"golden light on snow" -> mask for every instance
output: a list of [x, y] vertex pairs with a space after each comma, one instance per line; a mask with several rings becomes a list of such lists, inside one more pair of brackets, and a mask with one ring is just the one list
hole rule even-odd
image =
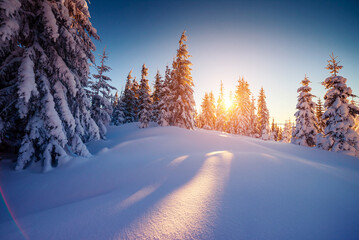
[[117, 207], [118, 210], [122, 210], [136, 203], [145, 198], [153, 192], [160, 186], [158, 185], [149, 185], [151, 186], [147, 186], [141, 189], [135, 193], [121, 202]]
[[169, 165], [170, 166], [174, 167], [175, 166], [179, 165], [181, 163], [190, 156], [188, 155], [185, 155], [178, 157], [170, 162]]
[[151, 239], [196, 239], [204, 233], [207, 239], [212, 239], [209, 229], [213, 229], [212, 225], [217, 215], [217, 210], [221, 207], [219, 202], [224, 190], [230, 171], [231, 161], [234, 155], [227, 151], [217, 151], [206, 154], [206, 159], [196, 175], [187, 183], [178, 189], [172, 192], [159, 202], [141, 217], [130, 224], [118, 237], [118, 239], [145, 239], [151, 236]]

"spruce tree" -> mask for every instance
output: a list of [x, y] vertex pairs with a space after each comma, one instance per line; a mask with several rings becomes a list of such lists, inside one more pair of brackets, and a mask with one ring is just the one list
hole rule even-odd
[[169, 112], [169, 102], [171, 99], [171, 93], [170, 89], [171, 83], [171, 72], [170, 68], [166, 65], [165, 78], [165, 79], [162, 85], [162, 87], [160, 92], [160, 96], [158, 110], [159, 108], [159, 114], [157, 122], [160, 126], [168, 126], [169, 124], [170, 113]]
[[222, 80], [220, 86], [220, 91], [219, 96], [217, 101], [216, 114], [216, 120], [215, 129], [218, 131], [226, 131], [226, 109], [224, 99], [224, 92]]
[[136, 114], [135, 109], [137, 102], [136, 96], [132, 86], [132, 69], [128, 74], [124, 92], [123, 95], [123, 97], [121, 98], [123, 105], [124, 111], [123, 109], [124, 117], [124, 123], [130, 123], [135, 121], [136, 119]]
[[124, 115], [125, 109], [125, 105], [123, 101], [124, 97], [122, 93], [120, 99], [118, 96], [118, 92], [116, 92], [115, 99], [113, 103], [112, 123], [113, 124], [117, 126], [125, 123], [125, 113]]
[[106, 65], [105, 66], [105, 61], [109, 58], [104, 48], [102, 55], [100, 55], [101, 59], [99, 66], [96, 66], [97, 74], [93, 74], [94, 81], [90, 81], [91, 97], [92, 106], [91, 109], [91, 114], [96, 123], [99, 128], [100, 132], [100, 136], [104, 139], [107, 131], [107, 127], [111, 120], [111, 115], [113, 110], [112, 108], [110, 91], [116, 89], [108, 83], [112, 80], [112, 79], [104, 74], [112, 69]]
[[151, 119], [151, 110], [152, 112], [150, 93], [150, 89], [148, 81], [149, 80], [145, 78], [148, 76], [148, 69], [145, 64], [143, 64], [141, 74], [141, 78], [140, 87], [138, 92], [139, 96], [139, 109], [138, 107], [139, 114], [140, 128], [147, 128]]
[[209, 130], [213, 130], [215, 126], [215, 112], [214, 97], [212, 92], [208, 93], [210, 94], [207, 93], [206, 92], [201, 105], [201, 113], [199, 117], [200, 125], [199, 123], [201, 129], [202, 128]]
[[189, 60], [190, 56], [187, 49], [187, 45], [184, 43], [188, 40], [184, 30], [181, 36], [179, 43], [179, 47], [176, 58], [173, 63], [173, 67], [171, 79], [171, 96], [169, 104], [169, 112], [171, 112], [170, 121], [170, 125], [189, 129], [193, 129], [194, 127], [195, 102], [193, 96], [193, 91], [192, 87], [194, 86], [191, 74], [191, 70], [190, 66], [193, 64]]
[[85, 0], [51, 1], [47, 0], [35, 1], [3, 0], [0, 4], [0, 20], [1, 24], [0, 33], [0, 121], [3, 143], [12, 144], [19, 151], [16, 166], [17, 170], [23, 169], [32, 162], [39, 161], [45, 171], [62, 163], [67, 157], [69, 151], [80, 156], [86, 156], [90, 155], [84, 143], [90, 140], [99, 138], [99, 130], [90, 113], [90, 103], [85, 90], [88, 83], [89, 69], [89, 61], [94, 62], [92, 51], [96, 50], [91, 38], [100, 39], [89, 20], [90, 14]]
[[235, 94], [235, 116], [233, 124], [234, 124], [234, 129], [235, 133], [242, 135], [249, 136], [251, 132], [250, 125], [251, 105], [251, 101], [250, 99], [251, 93], [249, 89], [249, 85], [247, 81], [245, 81], [243, 77], [238, 79], [238, 83]]
[[311, 94], [311, 87], [308, 86], [310, 82], [306, 75], [305, 77], [301, 82], [302, 86], [296, 91], [299, 93], [298, 98], [298, 102], [296, 108], [299, 110], [295, 113], [296, 121], [296, 126], [291, 139], [291, 143], [306, 146], [312, 147], [316, 145], [316, 137], [318, 133], [318, 126], [317, 119], [315, 113], [315, 104], [311, 99], [315, 96]]
[[267, 108], [266, 102], [266, 98], [265, 93], [263, 87], [262, 87], [259, 94], [258, 101], [257, 121], [258, 131], [259, 135], [262, 137], [264, 133], [264, 137], [267, 138], [268, 133], [269, 121], [269, 112]]
[[324, 136], [319, 135], [318, 140], [318, 147], [326, 150], [345, 153], [345, 154], [357, 156], [359, 155], [359, 137], [358, 133], [354, 131], [354, 119], [359, 112], [359, 108], [349, 102], [349, 97], [356, 96], [352, 94], [352, 89], [346, 85], [347, 78], [337, 75], [339, 71], [342, 67], [336, 59], [336, 57], [332, 54], [326, 68], [329, 70], [332, 75], [324, 80], [322, 84], [327, 90], [324, 99], [325, 101], [324, 106], [326, 110], [324, 113], [322, 118], [325, 122]]
[[135, 122], [139, 121], [139, 106], [140, 102], [139, 97], [139, 92], [140, 86], [135, 77], [132, 82], [131, 87], [131, 91], [133, 92], [134, 98], [132, 99], [133, 101], [133, 107], [132, 111], [134, 116], [134, 120]]
[[159, 117], [160, 111], [160, 101], [162, 97], [162, 90], [163, 80], [158, 70], [155, 77], [154, 91], [152, 95], [153, 108], [152, 113], [152, 117], [151, 115], [152, 121], [157, 122]]
[[293, 128], [291, 120], [290, 119], [287, 121], [285, 121], [284, 127], [282, 133], [282, 139], [281, 141], [286, 143], [290, 143], [291, 141], [292, 136], [292, 132]]
[[275, 141], [277, 141], [278, 135], [276, 127], [274, 120], [274, 118], [272, 118], [272, 122], [270, 132], [270, 140]]
[[212, 91], [209, 94], [209, 109], [210, 117], [209, 122], [212, 130], [215, 130], [216, 118], [216, 107], [214, 95]]

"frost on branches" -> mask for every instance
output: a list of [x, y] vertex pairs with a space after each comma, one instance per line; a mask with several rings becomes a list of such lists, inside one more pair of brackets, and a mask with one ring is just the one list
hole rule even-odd
[[342, 68], [336, 60], [336, 57], [332, 54], [328, 63], [327, 67], [332, 75], [326, 79], [322, 84], [326, 87], [327, 91], [324, 97], [325, 101], [324, 106], [326, 110], [322, 117], [325, 122], [325, 127], [324, 134], [318, 136], [318, 147], [327, 150], [338, 152], [342, 152], [349, 155], [359, 156], [359, 134], [353, 129], [354, 125], [354, 119], [359, 112], [359, 108], [351, 103], [350, 103], [348, 98], [354, 96], [350, 87], [347, 87], [346, 83], [347, 79], [341, 76], [337, 76], [338, 71]]
[[105, 66], [105, 62], [108, 56], [104, 48], [102, 56], [100, 54], [101, 60], [99, 66], [96, 66], [97, 74], [93, 74], [93, 78], [96, 80], [90, 83], [90, 90], [91, 88], [90, 94], [92, 105], [91, 110], [91, 114], [96, 123], [99, 128], [101, 138], [104, 139], [107, 131], [107, 127], [111, 120], [111, 116], [113, 109], [110, 100], [111, 98], [110, 91], [116, 89], [108, 83], [112, 80], [108, 76], [104, 75], [112, 69], [106, 65]]
[[291, 143], [306, 146], [312, 147], [316, 145], [316, 136], [318, 133], [317, 121], [315, 113], [315, 104], [311, 99], [315, 96], [311, 94], [311, 87], [309, 87], [309, 83], [310, 83], [309, 79], [305, 76], [301, 83], [303, 85], [296, 91], [299, 93], [297, 106], [295, 107], [299, 110], [295, 113], [296, 121], [296, 126], [294, 131], [292, 135]]
[[146, 78], [148, 74], [148, 68], [146, 68], [145, 64], [143, 64], [142, 69], [141, 79], [139, 91], [139, 114], [140, 128], [147, 128], [151, 119], [152, 112], [152, 108], [150, 94], [150, 88], [148, 83], [148, 79], [146, 79]]
[[194, 108], [195, 104], [193, 96], [193, 91], [192, 87], [194, 86], [191, 74], [191, 69], [190, 67], [192, 64], [188, 59], [190, 56], [187, 49], [187, 45], [184, 43], [188, 40], [184, 30], [181, 36], [179, 43], [179, 47], [176, 58], [173, 63], [171, 91], [170, 104], [169, 108], [169, 112], [171, 112], [170, 121], [170, 125], [190, 129], [194, 129], [194, 118], [195, 110]]
[[92, 52], [96, 49], [90, 37], [99, 38], [89, 19], [90, 15], [85, 0], [52, 1], [33, 1], [3, 0], [0, 4], [0, 17], [1, 21], [0, 34], [0, 110], [0, 117], [2, 124], [2, 143], [12, 146], [19, 147], [16, 169], [23, 169], [32, 162], [39, 161], [44, 170], [48, 170], [66, 160], [69, 152], [82, 156], [88, 156], [89, 153], [84, 143], [90, 140], [99, 138], [99, 130], [90, 113], [90, 104], [84, 89], [88, 82], [89, 68], [88, 60], [95, 62]]

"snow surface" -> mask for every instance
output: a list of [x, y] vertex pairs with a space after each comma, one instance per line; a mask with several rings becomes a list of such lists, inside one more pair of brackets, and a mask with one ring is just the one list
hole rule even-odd
[[105, 141], [92, 142], [88, 146], [93, 156], [89, 159], [77, 158], [53, 171], [43, 174], [34, 168], [21, 172], [15, 172], [11, 169], [12, 163], [6, 160], [0, 161], [0, 187], [6, 204], [0, 204], [0, 239], [247, 239], [359, 239], [359, 163], [358, 158], [306, 147], [238, 136], [212, 131], [199, 130], [191, 131], [174, 127], [153, 127], [139, 130], [137, 122], [117, 127], [110, 127]]

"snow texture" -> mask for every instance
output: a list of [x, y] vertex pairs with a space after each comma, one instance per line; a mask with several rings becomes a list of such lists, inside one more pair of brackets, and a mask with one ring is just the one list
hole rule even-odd
[[205, 130], [191, 131], [176, 127], [151, 127], [139, 130], [137, 122], [118, 126], [110, 126], [106, 141], [93, 142], [87, 146], [93, 155], [91, 159], [75, 158], [53, 171], [41, 175], [34, 163], [28, 171], [19, 173], [12, 170], [11, 158], [0, 162], [0, 185], [5, 204], [0, 205], [0, 239], [144, 239], [285, 239], [300, 240], [304, 239], [349, 240], [359, 239], [359, 159], [347, 155], [294, 145]]

